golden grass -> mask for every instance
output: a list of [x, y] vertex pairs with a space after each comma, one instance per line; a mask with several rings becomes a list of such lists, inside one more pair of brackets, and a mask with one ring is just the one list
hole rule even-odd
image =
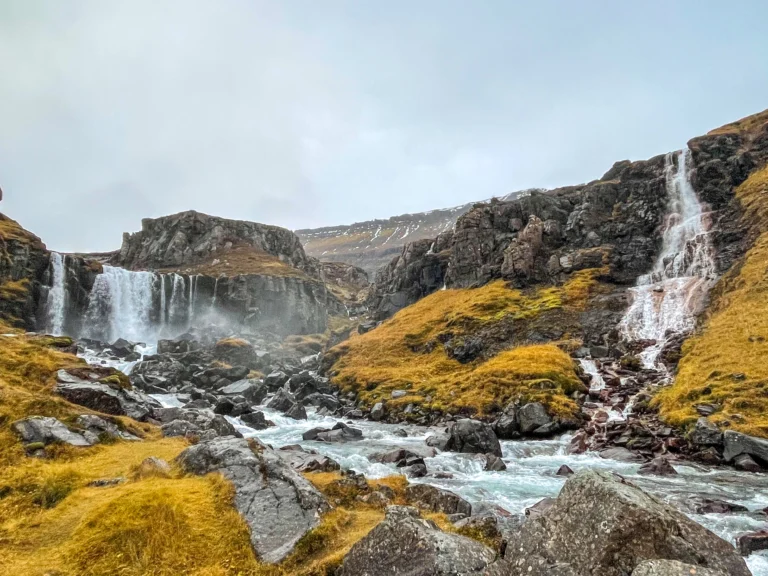
[[228, 250], [218, 252], [202, 262], [186, 265], [180, 268], [165, 268], [158, 271], [164, 273], [201, 274], [214, 277], [222, 275], [229, 277], [239, 275], [264, 275], [271, 276], [309, 278], [304, 272], [282, 261], [276, 256], [250, 246], [238, 245]]
[[38, 248], [44, 249], [43, 243], [37, 236], [26, 230], [17, 222], [0, 213], [0, 244], [4, 241], [15, 241], [26, 244], [31, 244]]
[[216, 347], [220, 347], [237, 348], [242, 348], [250, 346], [249, 342], [243, 339], [239, 338], [227, 338], [220, 340], [216, 343]]
[[[586, 270], [574, 274], [564, 286], [542, 288], [526, 293], [508, 288], [501, 280], [476, 289], [444, 290], [432, 294], [401, 311], [373, 331], [352, 338], [334, 349], [334, 382], [347, 391], [356, 391], [367, 405], [386, 398], [391, 410], [411, 403], [420, 404], [434, 410], [479, 414], [486, 414], [498, 409], [511, 400], [543, 401], [552, 413], [562, 416], [574, 416], [579, 408], [567, 395], [582, 387], [569, 356], [552, 344], [522, 346], [505, 351], [488, 360], [462, 364], [448, 356], [437, 339], [439, 335], [449, 333], [456, 337], [467, 336], [502, 321], [514, 320], [525, 321], [534, 319], [547, 311], [559, 309], [583, 310], [600, 270]], [[392, 390], [407, 389], [408, 396], [395, 400], [389, 400]]]
[[751, 115], [708, 132], [708, 135], [713, 135], [733, 133], [754, 132], [767, 122], [768, 122], [768, 110]]
[[735, 192], [747, 212], [746, 219], [754, 224], [760, 234], [742, 262], [736, 265], [720, 282], [715, 291], [717, 299], [701, 333], [685, 342], [677, 378], [672, 386], [661, 391], [654, 400], [664, 420], [676, 426], [691, 425], [698, 417], [694, 407], [698, 403], [713, 403], [723, 407], [709, 419], [728, 428], [752, 435], [768, 437], [768, 314], [768, 167], [764, 167], [750, 176]]

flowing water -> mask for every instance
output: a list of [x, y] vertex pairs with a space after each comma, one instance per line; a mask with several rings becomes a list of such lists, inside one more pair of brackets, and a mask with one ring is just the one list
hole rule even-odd
[[669, 207], [663, 230], [662, 247], [650, 273], [639, 278], [637, 286], [631, 290], [632, 303], [620, 327], [625, 340], [653, 340], [657, 343], [645, 349], [640, 355], [645, 367], [652, 368], [657, 365], [657, 358], [665, 343], [671, 335], [689, 332], [694, 326], [697, 313], [701, 311], [708, 292], [716, 278], [713, 248], [709, 237], [710, 219], [690, 183], [687, 168], [689, 150], [685, 149], [675, 155], [671, 153], [666, 156], [665, 171]]
[[58, 336], [63, 334], [67, 303], [66, 276], [66, 266], [65, 257], [56, 252], [51, 252], [51, 286], [49, 289], [46, 303], [47, 321], [46, 329], [50, 333]]

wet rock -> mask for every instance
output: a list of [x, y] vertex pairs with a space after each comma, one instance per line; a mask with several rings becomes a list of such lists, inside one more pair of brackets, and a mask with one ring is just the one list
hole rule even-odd
[[382, 402], [378, 402], [372, 407], [370, 414], [370, 418], [375, 421], [379, 421], [383, 419], [385, 414], [384, 405]]
[[267, 375], [264, 379], [264, 383], [268, 390], [275, 391], [282, 388], [289, 378], [285, 372], [280, 371], [276, 371]]
[[218, 390], [218, 394], [229, 396], [243, 396], [249, 403], [258, 405], [262, 403], [268, 394], [268, 387], [259, 381], [254, 379], [243, 379], [228, 385]]
[[677, 475], [676, 471], [666, 458], [662, 457], [658, 457], [638, 468], [638, 474], [665, 476], [672, 476]]
[[235, 404], [231, 398], [223, 397], [218, 399], [212, 411], [216, 414], [228, 415], [232, 415], [235, 409]]
[[481, 456], [484, 461], [484, 471], [503, 471], [507, 469], [506, 465], [502, 459], [492, 454], [485, 454]]
[[729, 576], [721, 571], [709, 569], [672, 560], [651, 560], [645, 561], [638, 565], [632, 573], [632, 576], [689, 576], [693, 575], [698, 576]]
[[550, 424], [552, 420], [546, 411], [545, 407], [541, 403], [535, 402], [524, 405], [517, 411], [517, 418], [519, 425], [520, 432], [523, 434], [529, 434], [541, 427]]
[[733, 463], [734, 467], [740, 470], [756, 473], [761, 471], [761, 467], [750, 455], [746, 454], [740, 454], [733, 458]]
[[398, 448], [393, 450], [385, 452], [377, 452], [369, 455], [368, 460], [375, 463], [392, 464], [396, 464], [405, 463], [408, 459], [417, 458], [425, 458], [434, 457], [436, 453], [435, 449]]
[[183, 410], [179, 407], [169, 407], [167, 408], [157, 408], [153, 409], [152, 414], [152, 418], [162, 423], [167, 423], [180, 418]]
[[292, 405], [284, 414], [287, 417], [297, 420], [307, 420], [307, 415], [306, 411], [302, 405], [297, 402]]
[[421, 518], [417, 510], [409, 507], [391, 506], [387, 508], [385, 519], [351, 549], [338, 572], [338, 576], [386, 576], [401, 575], [426, 576], [430, 575], [451, 576], [467, 576], [481, 573], [495, 558], [495, 553], [480, 543], [465, 537], [440, 531], [434, 523]]
[[420, 508], [434, 512], [449, 514], [461, 513], [470, 516], [472, 512], [472, 507], [470, 503], [454, 493], [447, 490], [440, 489], [430, 485], [424, 484], [412, 484], [406, 487], [405, 495], [408, 502]]
[[291, 466], [297, 472], [305, 473], [310, 472], [332, 472], [340, 469], [339, 463], [328, 457], [318, 454], [316, 451], [307, 449], [297, 445], [283, 446], [276, 453]]
[[[596, 574], [603, 576], [622, 576], [630, 573], [645, 560], [675, 560], [724, 572], [732, 576], [750, 576], [746, 564], [731, 545], [675, 509], [614, 474], [588, 469], [578, 473], [569, 479], [552, 507], [536, 518], [530, 518], [508, 544], [505, 559], [510, 565], [521, 565], [536, 557], [546, 558], [549, 564], [561, 563], [567, 565], [575, 575]], [[531, 574], [549, 574], [545, 570]]]
[[393, 431], [393, 435], [399, 437], [404, 437], [402, 438], [408, 437], [408, 432], [404, 429], [400, 428]]
[[696, 501], [693, 505], [694, 512], [698, 514], [723, 514], [745, 512], [749, 511], [746, 507], [717, 499], [702, 498]]
[[320, 433], [329, 432], [330, 429], [320, 427], [316, 427], [306, 431], [302, 435], [302, 439], [305, 441], [309, 441], [316, 440]]
[[197, 425], [188, 421], [180, 419], [177, 419], [162, 425], [161, 430], [164, 437], [171, 437], [186, 436], [199, 433], [202, 429]]
[[124, 415], [139, 421], [144, 420], [149, 416], [154, 408], [160, 408], [159, 404], [148, 396], [134, 391], [99, 383], [83, 382], [69, 383], [60, 381], [53, 390], [73, 404], [77, 404], [99, 412], [114, 415]]
[[362, 440], [363, 434], [361, 430], [347, 426], [342, 423], [337, 423], [331, 430], [323, 429], [313, 429], [308, 432], [316, 431], [313, 438], [307, 438], [307, 432], [302, 436], [306, 440], [312, 439], [321, 442], [335, 443]]
[[738, 456], [742, 454], [747, 454], [756, 460], [768, 463], [768, 440], [763, 439], [750, 436], [731, 430], [727, 430], [723, 435], [724, 450], [723, 455], [726, 462], [730, 462]]
[[428, 470], [425, 463], [421, 461], [405, 467], [404, 466], [403, 471], [408, 478], [420, 478], [424, 477], [428, 475]]
[[71, 431], [61, 422], [55, 418], [38, 416], [35, 416], [14, 422], [11, 427], [25, 444], [39, 444], [42, 446], [55, 442], [66, 444], [73, 446], [82, 447], [89, 446], [95, 442], [90, 442], [82, 435]]
[[703, 417], [698, 419], [694, 428], [691, 432], [689, 438], [692, 443], [696, 445], [705, 447], [710, 446], [722, 446], [723, 442], [723, 434], [714, 423], [710, 422], [707, 418]]
[[314, 406], [318, 408], [324, 408], [334, 413], [341, 405], [338, 399], [331, 395], [320, 393], [313, 393], [303, 399], [301, 404]]
[[498, 457], [502, 456], [501, 446], [497, 437], [490, 425], [477, 420], [463, 419], [453, 424], [450, 430], [450, 440], [447, 449], [452, 451], [466, 453], [492, 454]]
[[559, 469], [557, 470], [556, 475], [557, 476], [564, 477], [568, 477], [574, 474], [574, 472], [569, 466], [565, 465], [561, 465]]
[[259, 411], [241, 415], [239, 418], [245, 425], [256, 430], [263, 430], [268, 428], [274, 426], [274, 423], [266, 418], [263, 412]]
[[763, 530], [740, 535], [737, 539], [737, 546], [740, 552], [743, 556], [747, 556], [755, 552], [768, 549], [768, 531]]
[[289, 392], [282, 388], [275, 393], [275, 394], [271, 400], [267, 403], [266, 407], [269, 409], [281, 412], [287, 412], [296, 402], [295, 397]]
[[277, 563], [289, 555], [303, 535], [319, 524], [321, 514], [328, 511], [330, 507], [321, 493], [272, 450], [238, 438], [221, 438], [201, 443], [184, 450], [178, 458], [181, 468], [187, 472], [202, 475], [218, 471], [233, 483], [235, 491], [235, 506], [250, 527], [251, 543], [260, 560], [267, 563]]
[[98, 416], [89, 414], [87, 415], [80, 415], [76, 420], [76, 424], [84, 430], [83, 435], [89, 443], [94, 444], [102, 441], [106, 438], [111, 439], [117, 439], [131, 441], [138, 441], [140, 438], [130, 433], [120, 429], [117, 425]]
[[441, 451], [445, 451], [448, 450], [451, 443], [451, 438], [450, 434], [446, 433], [440, 433], [438, 434], [433, 434], [427, 437], [425, 441], [428, 446], [433, 447]]
[[601, 458], [615, 460], [623, 462], [643, 462], [644, 460], [641, 456], [625, 448], [619, 447], [613, 447], [600, 451], [599, 454]]
[[494, 425], [494, 430], [496, 434], [500, 439], [508, 440], [518, 438], [520, 435], [520, 428], [517, 416], [517, 408], [514, 403], [510, 403], [505, 409]]
[[541, 500], [532, 506], [525, 509], [525, 516], [533, 518], [540, 516], [549, 510], [555, 505], [556, 499], [547, 497]]

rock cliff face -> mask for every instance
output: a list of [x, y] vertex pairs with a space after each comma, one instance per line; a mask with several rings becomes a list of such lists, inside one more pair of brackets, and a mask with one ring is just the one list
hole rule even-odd
[[[324, 261], [349, 263], [364, 269], [371, 278], [408, 244], [425, 239], [432, 239], [444, 232], [451, 230], [459, 217], [469, 211], [474, 204], [471, 203], [447, 209], [440, 209], [421, 213], [409, 214], [357, 223], [351, 225], [299, 230], [296, 232], [309, 255]], [[527, 190], [504, 195], [501, 200], [509, 200], [531, 192]]]
[[111, 263], [132, 270], [148, 270], [177, 268], [210, 262], [225, 257], [226, 253], [234, 248], [248, 247], [275, 257], [281, 262], [314, 278], [319, 278], [317, 262], [307, 256], [298, 237], [287, 229], [252, 222], [232, 220], [210, 216], [193, 211], [188, 211], [174, 215], [142, 221], [142, 230], [132, 234], [124, 233], [122, 247], [111, 259]]
[[[661, 245], [660, 229], [667, 210], [665, 156], [658, 156], [646, 161], [618, 162], [600, 179], [587, 184], [534, 193], [511, 201], [494, 201], [476, 205], [457, 220], [453, 234], [430, 241], [422, 240], [406, 246], [376, 278], [369, 302], [376, 317], [382, 319], [444, 285], [448, 287], [472, 287], [501, 277], [517, 287], [562, 283], [573, 272], [587, 268], [604, 269], [603, 280], [621, 286], [632, 285], [651, 265]], [[738, 223], [742, 209], [734, 197], [734, 190], [754, 168], [765, 163], [768, 152], [768, 134], [724, 129], [691, 140], [691, 179], [694, 187], [712, 211], [713, 241], [718, 255], [717, 272], [722, 273], [745, 251], [754, 239], [746, 238]], [[440, 245], [439, 255], [425, 249], [433, 242]]]

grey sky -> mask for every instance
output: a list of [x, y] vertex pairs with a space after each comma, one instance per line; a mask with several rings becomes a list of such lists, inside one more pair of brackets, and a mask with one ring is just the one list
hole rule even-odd
[[573, 184], [599, 177], [616, 159], [641, 159], [681, 147], [689, 137], [768, 107], [768, 3], [761, 0], [728, 2], [684, 1], [480, 1], [180, 0], [0, 0], [0, 183], [5, 193], [0, 209], [42, 237], [51, 248], [64, 251], [110, 250], [119, 247], [122, 232], [138, 230], [141, 218], [189, 209], [297, 228], [331, 225], [455, 205], [528, 187]]

